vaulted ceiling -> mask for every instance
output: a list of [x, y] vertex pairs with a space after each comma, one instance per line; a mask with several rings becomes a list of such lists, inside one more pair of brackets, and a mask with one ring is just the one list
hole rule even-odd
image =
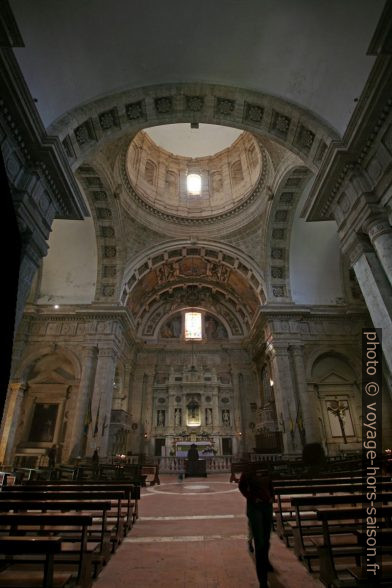
[[385, 0], [252, 0], [199, 0], [194, 2], [145, 0], [141, 2], [96, 0], [11, 0], [11, 5], [26, 46], [15, 51], [27, 82], [46, 126], [65, 113], [92, 99], [125, 89], [177, 82], [206, 82], [244, 88], [280, 97], [308, 109], [342, 134], [374, 60], [366, 52]]
[[[188, 304], [224, 317], [231, 334], [239, 337], [249, 331], [263, 302], [334, 303], [343, 296], [341, 284], [328, 278], [328, 270], [338, 277], [340, 260], [335, 226], [330, 222], [317, 229], [305, 227], [299, 215], [307, 190], [331, 142], [343, 134], [375, 59], [366, 53], [384, 4], [384, 0], [204, 0], [191, 3], [180, 0], [131, 2], [127, 0], [9, 0], [26, 47], [14, 49], [18, 62], [48, 132], [59, 136], [88, 203], [92, 218], [74, 226], [72, 234], [55, 222], [41, 285], [41, 303], [50, 303], [62, 295], [65, 302], [122, 304], [128, 308], [142, 337], [156, 336], [164, 317], [180, 310]], [[170, 214], [165, 210], [171, 171], [159, 161], [156, 167], [163, 189], [164, 206], [143, 202], [128, 181], [124, 163], [130, 143], [139, 131], [150, 127], [153, 140], [164, 149], [191, 157], [203, 155], [202, 151], [181, 152], [190, 136], [189, 122], [215, 124], [224, 143], [211, 126], [205, 157], [231, 143], [242, 129], [251, 134], [263, 157], [261, 178], [245, 202], [215, 219]], [[159, 125], [187, 123], [182, 137], [177, 131], [165, 138]], [[326, 271], [320, 271], [320, 250], [325, 251]], [[296, 267], [296, 284], [290, 275], [290, 267]], [[211, 185], [215, 169], [206, 171]], [[145, 158], [136, 173], [145, 173]], [[226, 180], [233, 181], [231, 163]], [[302, 271], [314, 274], [304, 280]], [[306, 285], [300, 293], [298, 282]]]

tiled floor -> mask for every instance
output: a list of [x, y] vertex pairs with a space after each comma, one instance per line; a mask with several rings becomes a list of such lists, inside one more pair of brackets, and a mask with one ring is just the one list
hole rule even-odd
[[[190, 478], [179, 482], [175, 476], [161, 476], [161, 485], [142, 490], [139, 512], [140, 518], [98, 579], [94, 586], [98, 588], [124, 588], [128, 587], [147, 588], [258, 588], [254, 563], [247, 550], [247, 523], [245, 515], [245, 502], [236, 485], [228, 482], [229, 474], [219, 474], [201, 478]], [[270, 556], [275, 572], [269, 576], [270, 588], [319, 588], [323, 585], [312, 578], [294, 556], [277, 537], [273, 534]]]

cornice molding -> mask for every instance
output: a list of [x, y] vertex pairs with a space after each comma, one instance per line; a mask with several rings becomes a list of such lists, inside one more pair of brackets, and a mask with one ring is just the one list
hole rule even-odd
[[344, 135], [342, 141], [332, 141], [328, 149], [301, 215], [308, 221], [333, 220], [331, 206], [341, 187], [351, 170], [361, 165], [365, 157], [372, 147], [379, 132], [392, 107], [391, 89], [392, 85], [392, 58], [388, 55], [380, 55], [376, 60]]
[[213, 213], [207, 216], [177, 215], [156, 207], [146, 200], [132, 185], [127, 170], [127, 155], [129, 147], [124, 148], [121, 154], [120, 167], [121, 178], [127, 193], [137, 204], [141, 208], [149, 214], [156, 216], [165, 221], [187, 226], [201, 226], [211, 224], [228, 219], [241, 213], [253, 203], [256, 199], [262, 203], [262, 197], [264, 192], [268, 170], [268, 160], [266, 154], [266, 150], [258, 143], [262, 160], [261, 167], [261, 173], [256, 186], [246, 197], [242, 198], [231, 208], [226, 211], [219, 213]]
[[125, 323], [128, 327], [134, 331], [134, 326], [131, 314], [127, 308], [119, 306], [103, 308], [98, 306], [96, 308], [93, 304], [86, 308], [75, 307], [71, 306], [65, 307], [58, 311], [53, 311], [53, 306], [35, 305], [28, 305], [25, 310], [24, 318], [34, 321], [69, 321], [92, 320], [118, 320]]
[[387, 0], [380, 18], [376, 29], [369, 46], [367, 53], [367, 55], [392, 54], [392, 0]]
[[26, 159], [28, 167], [32, 170], [36, 169], [45, 176], [51, 188], [51, 194], [56, 210], [56, 218], [67, 219], [82, 219], [89, 214], [78, 185], [73, 174], [63, 147], [58, 138], [47, 134], [13, 52], [11, 48], [2, 48], [0, 52], [0, 88], [1, 92], [0, 107], [7, 125], [13, 134], [21, 152]]
[[0, 48], [9, 47], [24, 47], [25, 45], [12, 11], [8, 0], [1, 0], [0, 21]]

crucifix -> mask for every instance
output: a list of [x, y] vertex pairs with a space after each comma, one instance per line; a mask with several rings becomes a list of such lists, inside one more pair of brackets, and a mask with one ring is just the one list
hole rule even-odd
[[329, 406], [328, 406], [327, 410], [337, 417], [340, 426], [343, 439], [345, 444], [347, 443], [346, 433], [345, 432], [344, 419], [346, 411], [348, 407], [346, 406], [344, 401], [331, 401]]

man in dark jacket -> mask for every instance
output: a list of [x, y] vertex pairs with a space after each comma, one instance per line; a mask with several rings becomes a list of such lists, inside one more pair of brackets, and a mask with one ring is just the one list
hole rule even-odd
[[247, 500], [247, 514], [254, 541], [255, 549], [256, 569], [259, 582], [261, 588], [267, 588], [268, 584], [267, 582], [268, 572], [273, 569], [269, 561], [268, 556], [273, 517], [273, 489], [271, 479], [267, 473], [242, 473], [239, 483], [239, 490]]
[[199, 456], [196, 444], [192, 444], [189, 449], [187, 455], [188, 460], [193, 461], [197, 461], [199, 458]]

